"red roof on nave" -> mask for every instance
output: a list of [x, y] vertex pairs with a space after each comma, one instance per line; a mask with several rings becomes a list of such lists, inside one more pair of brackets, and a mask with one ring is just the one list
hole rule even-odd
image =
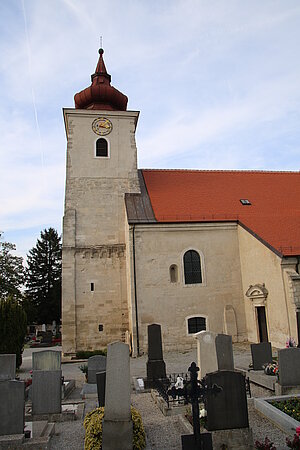
[[[160, 222], [203, 222], [238, 221], [279, 253], [286, 256], [300, 255], [300, 172], [233, 171], [174, 170], [147, 170], [142, 171], [156, 220]], [[243, 206], [239, 200], [246, 199], [252, 203], [248, 206]]]

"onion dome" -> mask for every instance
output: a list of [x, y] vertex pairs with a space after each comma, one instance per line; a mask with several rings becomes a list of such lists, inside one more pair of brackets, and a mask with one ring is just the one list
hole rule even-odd
[[103, 57], [104, 50], [100, 47], [99, 52], [99, 58], [95, 73], [91, 75], [92, 84], [91, 85], [74, 96], [75, 106], [76, 109], [108, 110], [126, 111], [127, 107], [128, 98], [123, 94], [112, 86], [110, 84], [111, 80], [111, 76], [107, 73]]

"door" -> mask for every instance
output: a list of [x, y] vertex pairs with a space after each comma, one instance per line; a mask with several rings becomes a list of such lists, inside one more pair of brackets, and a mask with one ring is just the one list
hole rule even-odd
[[266, 319], [265, 307], [263, 306], [259, 306], [261, 307], [257, 307], [257, 317], [259, 333], [259, 341], [262, 342], [268, 342], [268, 335]]

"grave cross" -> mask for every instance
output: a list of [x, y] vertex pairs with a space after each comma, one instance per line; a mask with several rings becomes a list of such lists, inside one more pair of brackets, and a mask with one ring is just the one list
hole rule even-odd
[[[193, 428], [194, 434], [195, 448], [204, 449], [202, 450], [212, 448], [211, 444], [207, 441], [208, 446], [206, 446], [204, 441], [201, 437], [200, 432], [199, 405], [199, 401], [204, 400], [208, 392], [216, 394], [222, 391], [221, 387], [215, 384], [211, 388], [207, 387], [205, 382], [205, 378], [198, 380], [199, 367], [197, 367], [195, 362], [192, 362], [190, 367], [187, 369], [190, 373], [190, 381], [186, 383], [183, 388], [177, 388], [174, 386], [167, 392], [174, 399], [178, 396], [183, 396], [186, 400], [188, 402], [192, 404]], [[211, 434], [209, 440], [211, 443]]]

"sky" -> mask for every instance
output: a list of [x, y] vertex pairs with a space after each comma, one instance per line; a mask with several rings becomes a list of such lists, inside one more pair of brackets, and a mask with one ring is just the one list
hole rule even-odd
[[61, 233], [64, 199], [66, 140], [62, 112], [62, 107], [74, 107], [74, 94], [90, 85], [90, 78], [97, 64], [101, 35], [103, 38], [104, 58], [107, 70], [112, 75], [112, 85], [129, 97], [128, 109], [141, 111], [136, 135], [139, 168], [184, 168], [207, 169], [286, 170], [300, 171], [300, 1], [294, 0], [108, 0], [0, 0], [0, 229], [3, 239], [17, 244], [16, 254], [24, 257], [35, 244], [43, 229], [53, 227]]

